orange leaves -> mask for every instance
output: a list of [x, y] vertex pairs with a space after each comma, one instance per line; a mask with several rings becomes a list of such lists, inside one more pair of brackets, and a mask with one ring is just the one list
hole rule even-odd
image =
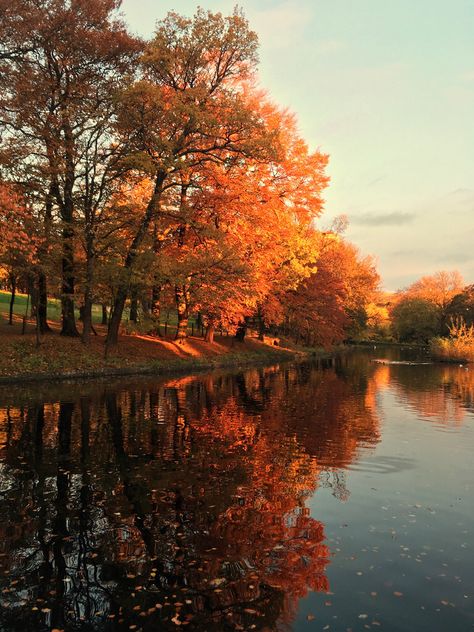
[[[247, 308], [254, 309], [257, 303], [267, 299], [283, 288], [295, 287], [309, 273], [308, 266], [314, 264], [316, 252], [312, 222], [322, 211], [321, 191], [328, 181], [323, 172], [328, 158], [318, 153], [309, 155], [305, 144], [297, 134], [293, 115], [279, 110], [260, 94], [258, 103], [254, 101], [255, 95], [248, 88], [245, 96], [256, 110], [271, 135], [276, 152], [273, 160], [259, 161], [250, 158], [227, 168], [213, 163], [208, 164], [200, 173], [206, 184], [193, 198], [194, 206], [209, 222], [216, 221], [218, 243], [227, 243], [240, 262], [245, 268], [237, 282], [244, 294], [248, 293]], [[237, 315], [246, 315], [244, 310]]]
[[[316, 259], [317, 247], [313, 222], [322, 212], [321, 192], [327, 182], [324, 170], [328, 158], [316, 152], [310, 155], [306, 145], [297, 133], [294, 116], [277, 108], [265, 96], [246, 85], [233, 112], [222, 115], [222, 110], [214, 110], [219, 130], [216, 138], [216, 120], [208, 130], [205, 114], [198, 133], [190, 130], [201, 114], [192, 103], [188, 109], [183, 100], [180, 112], [188, 141], [195, 145], [192, 152], [181, 146], [181, 160], [174, 159], [174, 172], [168, 175], [152, 225], [154, 243], [160, 242], [159, 250], [155, 247], [155, 260], [162, 277], [173, 283], [178, 279], [187, 285], [191, 305], [213, 320], [232, 324], [251, 314], [258, 304], [282, 290], [296, 287], [301, 280], [308, 276]], [[136, 184], [124, 189], [125, 196], [119, 207], [134, 213], [139, 225], [153, 192], [150, 180], [137, 178]], [[256, 126], [246, 128], [249, 111], [260, 123]], [[242, 115], [243, 130], [231, 127], [239, 121]], [[162, 160], [157, 139], [155, 160]], [[144, 257], [150, 242], [143, 241]], [[209, 143], [216, 144], [208, 154]], [[168, 87], [173, 98], [176, 91]], [[185, 98], [179, 93], [178, 100]]]
[[306, 340], [307, 344], [317, 344], [328, 347], [344, 339], [357, 314], [364, 313], [378, 285], [379, 279], [371, 257], [361, 257], [356, 247], [332, 233], [317, 236], [319, 256], [313, 273], [294, 290], [286, 293], [283, 297], [287, 318], [293, 328], [299, 332]]
[[37, 241], [34, 234], [33, 227], [33, 218], [31, 213], [20, 193], [11, 186], [0, 183], [0, 261], [9, 265], [22, 261], [31, 263], [34, 258], [35, 245]]
[[404, 293], [406, 297], [426, 300], [430, 302], [441, 309], [445, 309], [452, 298], [463, 290], [464, 282], [462, 276], [457, 269], [452, 271], [439, 271], [432, 275], [423, 277], [407, 288]]

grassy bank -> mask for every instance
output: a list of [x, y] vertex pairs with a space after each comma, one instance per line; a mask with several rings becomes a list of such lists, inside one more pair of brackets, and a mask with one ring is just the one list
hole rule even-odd
[[229, 337], [216, 337], [215, 343], [207, 343], [202, 338], [190, 337], [180, 345], [172, 339], [162, 339], [140, 335], [122, 336], [118, 346], [110, 351], [106, 359], [104, 355], [105, 328], [97, 327], [99, 335], [93, 337], [89, 346], [85, 347], [79, 339], [61, 338], [56, 327], [52, 333], [42, 337], [40, 347], [36, 346], [34, 325], [30, 322], [26, 334], [22, 336], [20, 321], [10, 327], [4, 318], [0, 320], [0, 383], [46, 379], [113, 376], [143, 374], [161, 374], [169, 372], [190, 372], [207, 368], [241, 366], [282, 361], [306, 355], [305, 351], [294, 346], [278, 347], [263, 343], [255, 339], [248, 339], [242, 344]]

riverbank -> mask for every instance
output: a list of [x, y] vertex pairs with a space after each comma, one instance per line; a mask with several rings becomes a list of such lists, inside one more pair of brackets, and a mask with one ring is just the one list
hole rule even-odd
[[350, 346], [353, 348], [359, 348], [363, 349], [372, 348], [394, 348], [420, 350], [427, 350], [429, 347], [428, 343], [406, 342], [402, 342], [382, 340], [364, 340], [351, 343]]
[[99, 335], [92, 338], [89, 346], [85, 347], [80, 339], [62, 338], [56, 330], [42, 337], [40, 347], [36, 346], [36, 338], [32, 328], [23, 336], [19, 325], [9, 326], [3, 321], [0, 325], [0, 384], [16, 382], [135, 375], [154, 375], [176, 372], [189, 372], [220, 367], [245, 366], [283, 361], [312, 354], [308, 351], [288, 343], [278, 347], [250, 338], [241, 344], [231, 337], [217, 336], [213, 343], [207, 343], [202, 338], [190, 337], [180, 344], [173, 340], [141, 335], [127, 335], [121, 336], [118, 346], [110, 351], [106, 359], [104, 353], [105, 329], [97, 328]]

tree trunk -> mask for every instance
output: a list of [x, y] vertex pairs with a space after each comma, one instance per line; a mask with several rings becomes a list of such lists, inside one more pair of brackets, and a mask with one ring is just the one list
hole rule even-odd
[[29, 274], [28, 277], [28, 291], [30, 295], [31, 299], [30, 318], [35, 318], [36, 320], [38, 305], [38, 291], [37, 286], [35, 282], [35, 278], [33, 274]]
[[64, 226], [62, 233], [63, 243], [62, 268], [62, 293], [61, 297], [62, 315], [62, 327], [61, 332], [61, 336], [78, 337], [79, 335], [76, 325], [74, 309], [74, 297], [75, 287], [74, 268], [73, 245], [73, 232], [72, 225], [68, 223]]
[[92, 310], [93, 302], [91, 294], [90, 288], [86, 287], [85, 292], [84, 299], [84, 303], [82, 312], [83, 318], [83, 323], [82, 342], [86, 345], [88, 345], [90, 341], [90, 336], [93, 329], [92, 322]]
[[65, 163], [63, 196], [61, 200], [57, 175], [54, 176], [55, 180], [53, 191], [56, 190], [61, 213], [61, 219], [63, 223], [62, 232], [62, 292], [61, 296], [62, 314], [62, 324], [61, 335], [71, 337], [78, 337], [79, 333], [76, 326], [74, 307], [75, 281], [74, 272], [74, 200], [73, 196], [75, 177], [74, 138], [67, 112], [63, 112], [62, 131], [64, 137], [65, 155], [64, 159]]
[[13, 275], [11, 275], [10, 278], [11, 297], [10, 301], [9, 312], [9, 325], [13, 325], [13, 315], [14, 305], [16, 293], [16, 277]]
[[149, 316], [150, 314], [150, 302], [148, 298], [146, 296], [142, 296], [140, 301], [142, 312], [144, 316]]
[[161, 336], [160, 326], [161, 312], [161, 297], [162, 285], [155, 284], [152, 289], [151, 310], [152, 317], [155, 323], [155, 333], [159, 336]]
[[132, 293], [130, 307], [130, 313], [129, 320], [134, 323], [138, 323], [138, 298], [137, 291], [133, 289]]
[[108, 317], [107, 304], [106, 306], [103, 302], [102, 304], [102, 319], [101, 324], [105, 326], [107, 326], [108, 322]]
[[[151, 297], [151, 312], [153, 320], [155, 324], [155, 333], [161, 336], [160, 329], [161, 305], [161, 298], [162, 286], [159, 275], [155, 274], [154, 276]], [[158, 224], [155, 217], [153, 224], [153, 250], [155, 257], [155, 263], [158, 259], [158, 255], [162, 247], [162, 242], [158, 237]]]
[[178, 319], [177, 329], [176, 333], [175, 340], [182, 341], [187, 337], [187, 329], [189, 317], [188, 299], [186, 287], [185, 285], [177, 285], [175, 288], [175, 296], [177, 309]]
[[[138, 255], [140, 247], [146, 235], [152, 220], [160, 204], [163, 186], [167, 176], [167, 171], [159, 171], [156, 176], [154, 192], [150, 200], [137, 232], [129, 248], [124, 264], [125, 270], [130, 274], [133, 265]], [[112, 314], [109, 324], [106, 345], [107, 348], [117, 344], [120, 324], [128, 293], [129, 285], [129, 279], [124, 279], [119, 286], [114, 302]]]
[[210, 322], [207, 326], [205, 334], [205, 341], [210, 343], [214, 343], [214, 338], [215, 328], [214, 324]]
[[27, 300], [25, 310], [25, 312], [23, 316], [22, 329], [22, 335], [25, 335], [26, 331], [27, 316], [28, 312], [30, 298], [30, 294], [28, 292], [27, 296]]
[[51, 331], [47, 321], [47, 306], [48, 302], [47, 293], [47, 282], [46, 275], [41, 270], [38, 274], [38, 298], [37, 313], [39, 332], [41, 334], [47, 333]]
[[95, 258], [94, 241], [94, 237], [91, 226], [88, 226], [86, 233], [86, 271], [85, 278], [84, 301], [82, 313], [83, 328], [82, 335], [82, 340], [83, 344], [88, 345], [90, 341], [90, 335], [93, 330], [95, 335], [96, 333], [93, 328], [92, 319], [93, 296], [94, 280]]
[[244, 342], [247, 331], [248, 324], [247, 319], [245, 319], [239, 323], [235, 336], [235, 339], [240, 342]]
[[41, 343], [40, 334], [40, 327], [39, 312], [37, 308], [36, 313], [36, 325], [35, 329], [36, 339], [36, 348], [39, 348]]
[[53, 192], [51, 182], [45, 201], [44, 230], [44, 242], [39, 246], [38, 253], [39, 266], [37, 276], [38, 295], [37, 316], [37, 321], [39, 334], [45, 334], [52, 331], [47, 321], [48, 304], [47, 285], [47, 278], [43, 266], [44, 266], [50, 244], [52, 219], [53, 201]]
[[258, 338], [260, 341], [264, 341], [265, 331], [266, 330], [265, 323], [261, 307], [259, 306], [257, 311], [258, 325]]
[[[187, 289], [185, 284], [175, 286], [175, 296], [178, 315], [178, 322], [175, 339], [179, 342], [184, 340], [187, 336], [187, 329], [189, 317], [189, 292]], [[188, 186], [181, 175], [180, 212], [184, 212], [186, 206], [187, 190]], [[178, 247], [181, 248], [184, 246], [184, 241], [186, 233], [186, 225], [181, 225], [178, 229]]]
[[127, 297], [127, 291], [126, 286], [122, 285], [118, 288], [109, 322], [106, 343], [107, 349], [118, 344], [119, 330]]

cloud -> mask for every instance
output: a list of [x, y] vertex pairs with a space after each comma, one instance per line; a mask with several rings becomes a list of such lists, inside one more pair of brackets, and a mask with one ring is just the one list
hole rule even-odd
[[399, 211], [394, 211], [389, 213], [368, 213], [352, 216], [350, 220], [352, 224], [357, 225], [377, 227], [384, 226], [401, 226], [412, 222], [416, 216], [415, 213]]

